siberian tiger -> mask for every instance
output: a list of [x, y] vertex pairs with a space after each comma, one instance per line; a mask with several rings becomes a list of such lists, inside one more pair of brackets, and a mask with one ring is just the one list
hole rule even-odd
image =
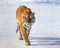
[[18, 32], [19, 36], [18, 34], [18, 37], [21, 41], [23, 39], [25, 44], [28, 45], [30, 45], [30, 42], [28, 38], [32, 25], [35, 21], [35, 16], [34, 15], [35, 13], [30, 10], [32, 9], [25, 7], [27, 6], [21, 5], [23, 6], [19, 6], [17, 9], [16, 14], [17, 25], [16, 32]]

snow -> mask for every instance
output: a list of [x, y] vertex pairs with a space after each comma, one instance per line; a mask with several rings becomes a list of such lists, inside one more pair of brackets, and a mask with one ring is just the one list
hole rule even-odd
[[[0, 4], [0, 48], [60, 48], [60, 6], [59, 5], [49, 4], [40, 4], [29, 2], [31, 3], [27, 2], [22, 2], [18, 3], [12, 4], [3, 3], [5, 4]], [[31, 43], [31, 45], [29, 46], [25, 46], [23, 41], [22, 40], [18, 40], [18, 34], [16, 32], [16, 17], [15, 13], [18, 6], [21, 6], [19, 5], [24, 5], [32, 9], [33, 12], [35, 12], [36, 21], [32, 27], [30, 34], [29, 39]]]

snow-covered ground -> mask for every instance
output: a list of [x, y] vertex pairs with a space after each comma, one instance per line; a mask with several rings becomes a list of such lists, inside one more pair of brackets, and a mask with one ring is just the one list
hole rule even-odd
[[[49, 4], [41, 4], [37, 3], [39, 4], [35, 3], [33, 3], [29, 2], [31, 3], [25, 2], [19, 2], [21, 3], [10, 4], [4, 3], [6, 4], [0, 4], [0, 48], [60, 48], [60, 6], [59, 5]], [[31, 32], [29, 37], [31, 44], [30, 46], [25, 46], [22, 40], [18, 40], [17, 36], [18, 38], [18, 33], [17, 35], [15, 28], [16, 30], [16, 17], [15, 13], [18, 6], [21, 6], [19, 5], [24, 5], [32, 9], [33, 12], [35, 12], [36, 21], [32, 27]]]

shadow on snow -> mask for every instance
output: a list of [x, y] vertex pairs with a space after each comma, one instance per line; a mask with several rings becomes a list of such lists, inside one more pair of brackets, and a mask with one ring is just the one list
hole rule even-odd
[[60, 38], [50, 37], [29, 37], [31, 44], [31, 46], [35, 46], [42, 45], [60, 45]]

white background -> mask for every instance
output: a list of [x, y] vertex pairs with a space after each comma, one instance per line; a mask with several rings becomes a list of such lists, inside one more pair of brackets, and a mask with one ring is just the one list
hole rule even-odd
[[30, 1], [41, 2], [47, 2], [56, 3], [60, 3], [60, 0], [0, 0], [0, 3], [15, 3], [23, 1], [27, 2], [25, 1]]
[[[43, 3], [43, 4], [31, 2], [18, 2], [20, 3], [16, 3], [12, 4], [11, 3], [7, 4], [9, 3], [4, 3], [0, 4], [0, 48], [60, 48], [60, 5], [50, 4]], [[18, 6], [21, 6], [19, 5], [24, 5], [32, 9], [33, 12], [35, 12], [36, 21], [32, 27], [31, 32], [29, 37], [31, 44], [30, 46], [25, 46], [22, 40], [20, 40], [22, 41], [18, 40], [18, 34], [16, 32], [16, 17], [15, 13], [16, 15], [16, 10]]]

